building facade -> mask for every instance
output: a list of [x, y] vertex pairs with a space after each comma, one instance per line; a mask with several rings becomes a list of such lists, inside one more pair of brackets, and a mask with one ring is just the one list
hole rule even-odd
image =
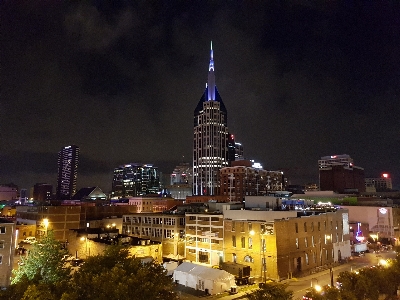
[[366, 187], [371, 186], [375, 187], [376, 192], [382, 192], [391, 191], [393, 187], [392, 186], [392, 179], [391, 179], [389, 174], [387, 173], [383, 173], [380, 178], [365, 178], [365, 183]]
[[242, 212], [231, 211], [224, 223], [224, 260], [251, 266], [251, 275], [263, 282], [268, 279], [279, 280], [309, 273], [312, 269], [332, 267], [335, 263], [351, 256], [350, 236], [347, 210], [338, 210], [334, 212], [329, 212], [313, 215], [298, 217], [276, 218], [272, 216], [277, 212], [264, 212], [264, 220], [260, 220], [261, 212], [253, 211], [246, 212], [255, 216], [244, 218]]
[[10, 285], [10, 281], [12, 273], [14, 258], [16, 232], [16, 226], [14, 222], [6, 219], [0, 219], [0, 287], [6, 287]]
[[57, 199], [70, 199], [76, 193], [77, 179], [78, 164], [79, 156], [79, 148], [75, 145], [71, 145], [62, 148], [58, 154], [58, 168], [57, 191]]
[[193, 195], [218, 195], [219, 191], [219, 169], [228, 166], [228, 139], [227, 114], [227, 110], [217, 89], [215, 82], [213, 52], [211, 45], [211, 56], [209, 65], [208, 78], [206, 89], [196, 107], [194, 113], [194, 129], [193, 152]]
[[222, 214], [213, 214], [209, 213], [197, 214], [193, 214], [187, 213], [185, 217], [186, 219], [186, 259], [193, 262], [205, 264], [211, 266], [219, 265], [223, 262], [224, 248], [224, 220]]
[[178, 165], [177, 165], [173, 171], [170, 177], [170, 185], [183, 184], [185, 184], [192, 185], [193, 181], [193, 174], [192, 176], [193, 169], [190, 165], [189, 163], [182, 163]]
[[160, 190], [160, 173], [157, 167], [150, 164], [142, 164], [133, 163], [127, 164], [114, 169], [114, 173], [112, 185], [112, 198], [118, 198], [132, 196], [134, 197], [149, 194], [157, 194]]
[[139, 213], [159, 212], [163, 212], [168, 210], [173, 207], [182, 203], [183, 202], [167, 197], [159, 197], [145, 196], [142, 196], [138, 197], [130, 197], [128, 201], [129, 201], [129, 205], [135, 205], [137, 208], [136, 212]]
[[192, 166], [188, 163], [182, 163], [175, 167], [175, 168], [170, 176], [170, 184], [165, 187], [173, 199], [185, 200], [187, 196], [191, 196], [193, 191], [193, 170]]
[[319, 170], [320, 188], [321, 191], [333, 191], [337, 193], [360, 193], [365, 192], [365, 188], [364, 169], [359, 167], [353, 166], [334, 165], [334, 166], [324, 168]]
[[[117, 218], [132, 212], [136, 212], [136, 207], [127, 205], [125, 206], [100, 206], [63, 205], [59, 206], [17, 206], [16, 219], [19, 224], [32, 225], [36, 226], [33, 235], [38, 239], [44, 237], [49, 230], [53, 231], [55, 238], [60, 241], [64, 241], [67, 239], [69, 230], [89, 227], [89, 222], [96, 220], [102, 220], [108, 218]], [[31, 235], [31, 231], [29, 231], [29, 235]]]
[[14, 186], [9, 186], [3, 185], [5, 186], [0, 186], [0, 200], [4, 200], [6, 201], [10, 200], [17, 199], [18, 195], [18, 188]]
[[52, 199], [53, 195], [53, 187], [51, 184], [43, 183], [36, 183], [33, 188], [33, 199], [39, 201], [47, 201]]
[[395, 207], [383, 206], [341, 206], [348, 210], [350, 218], [349, 221], [353, 223], [360, 223], [368, 226], [368, 230], [365, 230], [363, 233], [364, 240], [367, 240], [371, 234], [377, 235], [379, 240], [385, 240], [385, 243], [389, 243], [395, 245], [399, 245], [400, 233], [400, 208]]
[[243, 160], [244, 158], [244, 154], [243, 145], [241, 143], [237, 142], [235, 142], [235, 160]]
[[185, 216], [182, 214], [165, 214], [157, 213], [149, 214], [144, 213], [140, 214], [131, 214], [123, 216], [123, 224], [122, 233], [134, 237], [161, 242], [162, 246], [162, 251], [165, 258], [176, 259], [183, 259], [185, 252]]
[[266, 195], [270, 192], [283, 190], [284, 186], [284, 181], [283, 172], [277, 171], [268, 171], [254, 166], [251, 161], [245, 160], [232, 162], [232, 167], [225, 167], [220, 170], [220, 179], [221, 185], [220, 194], [229, 197], [230, 201], [236, 201], [243, 202], [246, 196], [251, 196]]
[[321, 157], [320, 161], [319, 159], [318, 161], [318, 165], [319, 169], [329, 168], [336, 165], [345, 166], [349, 167], [353, 165], [353, 160], [350, 156], [346, 154], [341, 154], [343, 155], [334, 155]]
[[319, 174], [319, 182], [320, 190], [323, 191], [331, 190], [338, 193], [358, 193], [365, 192], [365, 184], [364, 179], [365, 177], [363, 168], [355, 166], [352, 158], [346, 154], [341, 155], [325, 156], [318, 160]]

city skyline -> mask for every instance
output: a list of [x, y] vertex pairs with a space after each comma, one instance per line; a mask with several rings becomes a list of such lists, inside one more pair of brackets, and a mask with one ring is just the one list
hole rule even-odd
[[349, 154], [357, 166], [364, 168], [366, 177], [379, 177], [382, 172], [392, 174], [394, 188], [398, 188], [400, 179], [398, 149], [400, 145], [397, 116], [400, 112], [398, 103], [400, 62], [398, 55], [400, 40], [399, 7], [386, 1], [362, 4], [304, 4], [300, 1], [288, 1], [286, 6], [277, 2], [259, 3], [204, 2], [194, 3], [135, 4], [122, 1], [71, 4], [4, 1], [0, 4], [0, 42], [4, 45], [0, 53], [0, 139], [0, 183], [13, 182], [21, 188], [29, 188], [40, 181], [57, 185], [57, 153], [61, 147], [72, 144], [80, 146], [80, 157], [77, 187], [98, 186], [105, 191], [111, 190], [113, 168], [131, 162], [154, 164], [166, 175], [182, 161], [192, 162], [193, 110], [208, 78], [203, 69], [209, 57], [209, 42], [213, 40], [219, 91], [229, 112], [228, 129], [244, 147], [244, 157], [261, 163], [266, 170], [283, 170], [294, 185], [318, 181], [318, 160], [325, 155]]

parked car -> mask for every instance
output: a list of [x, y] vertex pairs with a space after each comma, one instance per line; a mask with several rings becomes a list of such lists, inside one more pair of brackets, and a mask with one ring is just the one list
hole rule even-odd
[[68, 261], [72, 261], [74, 258], [74, 257], [68, 254], [67, 254], [63, 256], [63, 261], [68, 262]]
[[72, 265], [70, 266], [76, 267], [81, 266], [84, 262], [84, 260], [83, 259], [75, 258], [73, 259], [72, 259], [70, 263]]
[[36, 238], [34, 237], [27, 237], [22, 241], [25, 243], [32, 244], [37, 242]]

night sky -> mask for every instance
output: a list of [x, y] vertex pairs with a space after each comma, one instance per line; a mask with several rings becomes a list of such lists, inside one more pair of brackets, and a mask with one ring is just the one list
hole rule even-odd
[[211, 39], [214, 50], [216, 84], [228, 111], [228, 129], [244, 147], [245, 157], [261, 163], [266, 170], [283, 169], [292, 185], [318, 181], [317, 161], [322, 155], [349, 154], [357, 166], [364, 167], [366, 177], [379, 177], [383, 171], [391, 173], [395, 187], [400, 186], [400, 134], [399, 130], [400, 48], [400, 7], [393, 1], [131, 1], [33, 1], [3, 0], [0, 4], [0, 183], [13, 182], [21, 188], [29, 188], [38, 182], [57, 183], [57, 153], [64, 145], [75, 144], [80, 147], [81, 154], [78, 175], [78, 187], [99, 186], [107, 193], [111, 188], [113, 169], [122, 164], [133, 162], [152, 163], [167, 175], [181, 161], [192, 162], [193, 112], [204, 90], [207, 78]]

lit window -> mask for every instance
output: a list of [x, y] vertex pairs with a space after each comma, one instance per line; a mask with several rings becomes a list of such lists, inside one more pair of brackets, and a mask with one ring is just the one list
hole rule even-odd
[[251, 249], [252, 249], [252, 239], [250, 236], [248, 239], [248, 248]]

